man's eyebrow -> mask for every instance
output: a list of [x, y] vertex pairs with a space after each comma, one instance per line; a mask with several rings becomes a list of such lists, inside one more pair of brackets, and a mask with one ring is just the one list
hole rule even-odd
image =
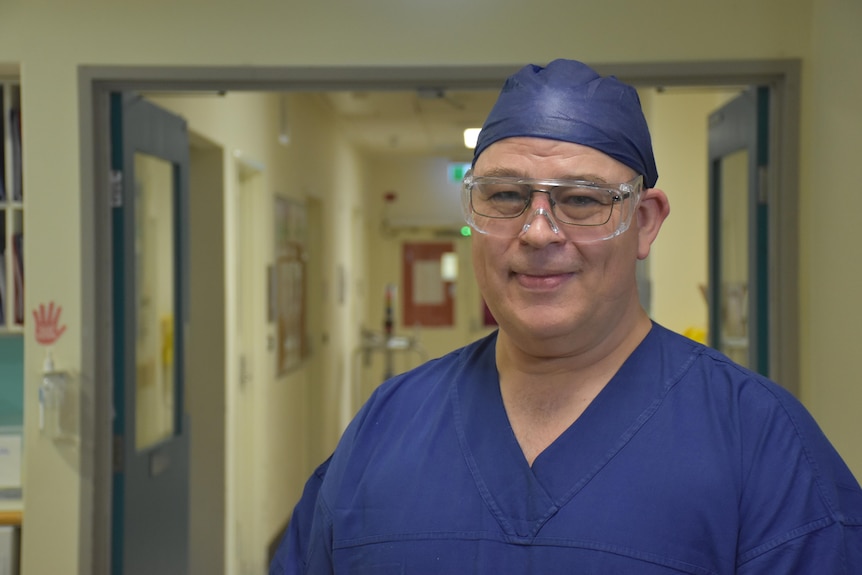
[[512, 169], [508, 168], [501, 167], [493, 168], [482, 175], [482, 177], [486, 177], [499, 178], [504, 177], [522, 179], [526, 179], [526, 176], [522, 173]]
[[560, 178], [554, 178], [557, 179], [564, 180], [583, 181], [595, 183], [608, 183], [606, 179], [600, 176], [592, 174], [580, 174], [576, 175], [566, 175]]
[[[522, 172], [508, 168], [500, 167], [491, 169], [482, 175], [484, 177], [503, 178], [530, 179]], [[607, 183], [606, 179], [600, 176], [593, 174], [568, 174], [562, 176], [550, 178], [538, 178], [540, 179], [574, 181], [582, 181], [598, 183]]]

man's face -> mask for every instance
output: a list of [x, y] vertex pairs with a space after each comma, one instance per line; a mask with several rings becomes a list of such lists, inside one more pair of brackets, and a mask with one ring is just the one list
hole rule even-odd
[[[474, 268], [479, 287], [503, 332], [531, 348], [543, 350], [543, 342], [566, 341], [577, 347], [590, 346], [594, 337], [598, 341], [614, 329], [620, 329], [638, 306], [635, 265], [638, 254], [638, 217], [636, 213], [630, 229], [615, 238], [588, 244], [575, 244], [566, 237], [568, 225], [558, 223], [559, 233], [555, 234], [544, 216], [535, 216], [532, 225], [517, 238], [503, 238], [474, 233], [472, 241]], [[617, 184], [632, 180], [636, 175], [632, 169], [603, 153], [583, 145], [538, 138], [509, 138], [494, 143], [481, 154], [473, 168], [476, 176], [504, 174], [537, 179], [575, 179]], [[535, 194], [526, 214], [533, 214], [539, 207], [551, 212], [547, 194]]]

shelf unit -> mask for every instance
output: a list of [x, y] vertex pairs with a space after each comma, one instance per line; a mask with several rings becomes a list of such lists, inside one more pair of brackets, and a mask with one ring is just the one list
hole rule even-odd
[[0, 129], [2, 133], [0, 169], [0, 276], [0, 333], [5, 335], [23, 332], [24, 315], [23, 292], [23, 194], [21, 140], [21, 94], [20, 85], [17, 81], [0, 79], [0, 109], [2, 113], [0, 120]]
[[17, 78], [0, 77], [0, 432], [21, 431], [23, 416], [23, 334], [25, 315], [23, 296], [23, 244], [24, 222], [21, 138], [21, 88]]

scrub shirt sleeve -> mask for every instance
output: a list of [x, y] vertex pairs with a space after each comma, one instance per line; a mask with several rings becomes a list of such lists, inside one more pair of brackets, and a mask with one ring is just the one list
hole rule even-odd
[[791, 539], [740, 566], [736, 575], [773, 575], [778, 573], [824, 575], [854, 575], [862, 573], [862, 526], [842, 523], [834, 523], [829, 526], [795, 536], [791, 535]]
[[773, 530], [771, 537], [748, 549], [738, 563], [738, 575], [769, 575], [780, 573], [831, 575], [862, 574], [862, 490], [854, 476], [808, 412], [793, 400], [784, 400], [781, 421], [791, 424], [784, 427], [775, 422], [773, 440], [766, 442], [756, 454], [760, 469], [782, 470], [782, 473], [751, 473], [752, 477], [760, 475], [758, 494], [749, 507], [767, 532], [767, 525], [784, 527]]
[[288, 528], [278, 548], [270, 566], [269, 575], [299, 575], [307, 573], [306, 562], [312, 535], [312, 529], [319, 492], [331, 459], [331, 457], [318, 467], [307, 481], [301, 498], [294, 509]]

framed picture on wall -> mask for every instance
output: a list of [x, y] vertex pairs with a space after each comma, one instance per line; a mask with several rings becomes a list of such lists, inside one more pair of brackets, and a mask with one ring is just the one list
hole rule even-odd
[[276, 195], [275, 202], [275, 259], [271, 279], [271, 310], [276, 326], [276, 373], [282, 375], [299, 366], [308, 353], [306, 330], [307, 211], [305, 205]]

